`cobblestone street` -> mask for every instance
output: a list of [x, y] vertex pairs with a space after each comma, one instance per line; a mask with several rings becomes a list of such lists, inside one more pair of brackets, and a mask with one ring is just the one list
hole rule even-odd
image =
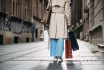
[[93, 54], [89, 49], [90, 49], [92, 48], [87, 49], [89, 48], [87, 48], [88, 46], [92, 47], [89, 44], [83, 41], [78, 40], [78, 42], [80, 49], [78, 51], [74, 51], [73, 54], [73, 58], [71, 59], [65, 59], [64, 55], [63, 57], [64, 61], [61, 63], [57, 63], [53, 62], [53, 58], [49, 56], [49, 51], [45, 43], [43, 42], [29, 43], [27, 44], [23, 43], [25, 44], [10, 45], [4, 46], [0, 46], [0, 70], [104, 70], [104, 58], [101, 57], [100, 59], [96, 57], [97, 56]]

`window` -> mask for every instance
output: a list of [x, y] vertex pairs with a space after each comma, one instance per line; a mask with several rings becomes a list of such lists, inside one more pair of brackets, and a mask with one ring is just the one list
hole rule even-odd
[[0, 1], [0, 12], [1, 10], [1, 0]]
[[16, 16], [18, 16], [18, 3], [16, 3]]
[[24, 16], [25, 20], [27, 16], [25, 15], [27, 14], [26, 11], [26, 6], [25, 9], [24, 15], [25, 17]]
[[1, 0], [1, 11], [3, 12], [7, 11], [5, 9], [5, 0]]
[[14, 16], [15, 8], [15, 2], [13, 0], [13, 14]]
[[27, 0], [25, 0], [24, 12], [24, 18], [26, 21], [27, 15]]

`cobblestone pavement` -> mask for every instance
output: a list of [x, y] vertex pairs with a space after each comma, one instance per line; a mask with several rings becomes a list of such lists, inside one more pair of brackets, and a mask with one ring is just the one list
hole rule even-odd
[[78, 51], [74, 51], [73, 54], [73, 58], [69, 59], [65, 59], [64, 54], [63, 57], [64, 61], [61, 63], [53, 62], [53, 58], [49, 56], [49, 51], [46, 44], [43, 42], [39, 42], [24, 44], [26, 43], [22, 44], [12, 45], [0, 46], [0, 70], [104, 70], [104, 59], [102, 58], [100, 58], [100, 59], [95, 56], [88, 48], [93, 46], [83, 41], [79, 40], [78, 39], [79, 49]]

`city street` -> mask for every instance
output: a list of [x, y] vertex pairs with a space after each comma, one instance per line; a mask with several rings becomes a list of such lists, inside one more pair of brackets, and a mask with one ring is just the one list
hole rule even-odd
[[[0, 70], [104, 70], [104, 4], [104, 0], [0, 0]], [[66, 49], [64, 43], [67, 45], [69, 43], [65, 43], [64, 39], [68, 39], [66, 38], [70, 38], [73, 50], [75, 49], [76, 51], [72, 51], [72, 57], [73, 58], [66, 58], [65, 49], [70, 53], [69, 49]], [[54, 60], [55, 57], [51, 57], [50, 56], [50, 47], [48, 47], [48, 42], [50, 38], [52, 54], [51, 55], [57, 56], [59, 57], [56, 57], [60, 61], [61, 59], [61, 55], [63, 54], [63, 60], [62, 62], [55, 61]], [[80, 50], [76, 50], [78, 47], [75, 43], [77, 38], [79, 49]], [[64, 49], [64, 53], [63, 53], [63, 49]]]
[[61, 63], [57, 63], [53, 62], [53, 58], [49, 56], [49, 51], [47, 45], [43, 42], [28, 43], [20, 44], [9, 45], [3, 46], [5, 45], [1, 46], [0, 47], [0, 70], [104, 70], [104, 58], [100, 58], [100, 59], [95, 56], [88, 48], [88, 47], [92, 47], [87, 43], [83, 41], [79, 40], [78, 39], [78, 43], [80, 48], [78, 51], [74, 51], [73, 54], [73, 58], [71, 59], [72, 58], [68, 59], [65, 59], [64, 55], [63, 57], [64, 61]]

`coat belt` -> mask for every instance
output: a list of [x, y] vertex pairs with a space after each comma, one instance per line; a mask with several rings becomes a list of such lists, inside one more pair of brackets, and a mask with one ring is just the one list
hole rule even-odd
[[59, 7], [53, 6], [52, 9], [52, 13], [64, 13], [64, 7]]

